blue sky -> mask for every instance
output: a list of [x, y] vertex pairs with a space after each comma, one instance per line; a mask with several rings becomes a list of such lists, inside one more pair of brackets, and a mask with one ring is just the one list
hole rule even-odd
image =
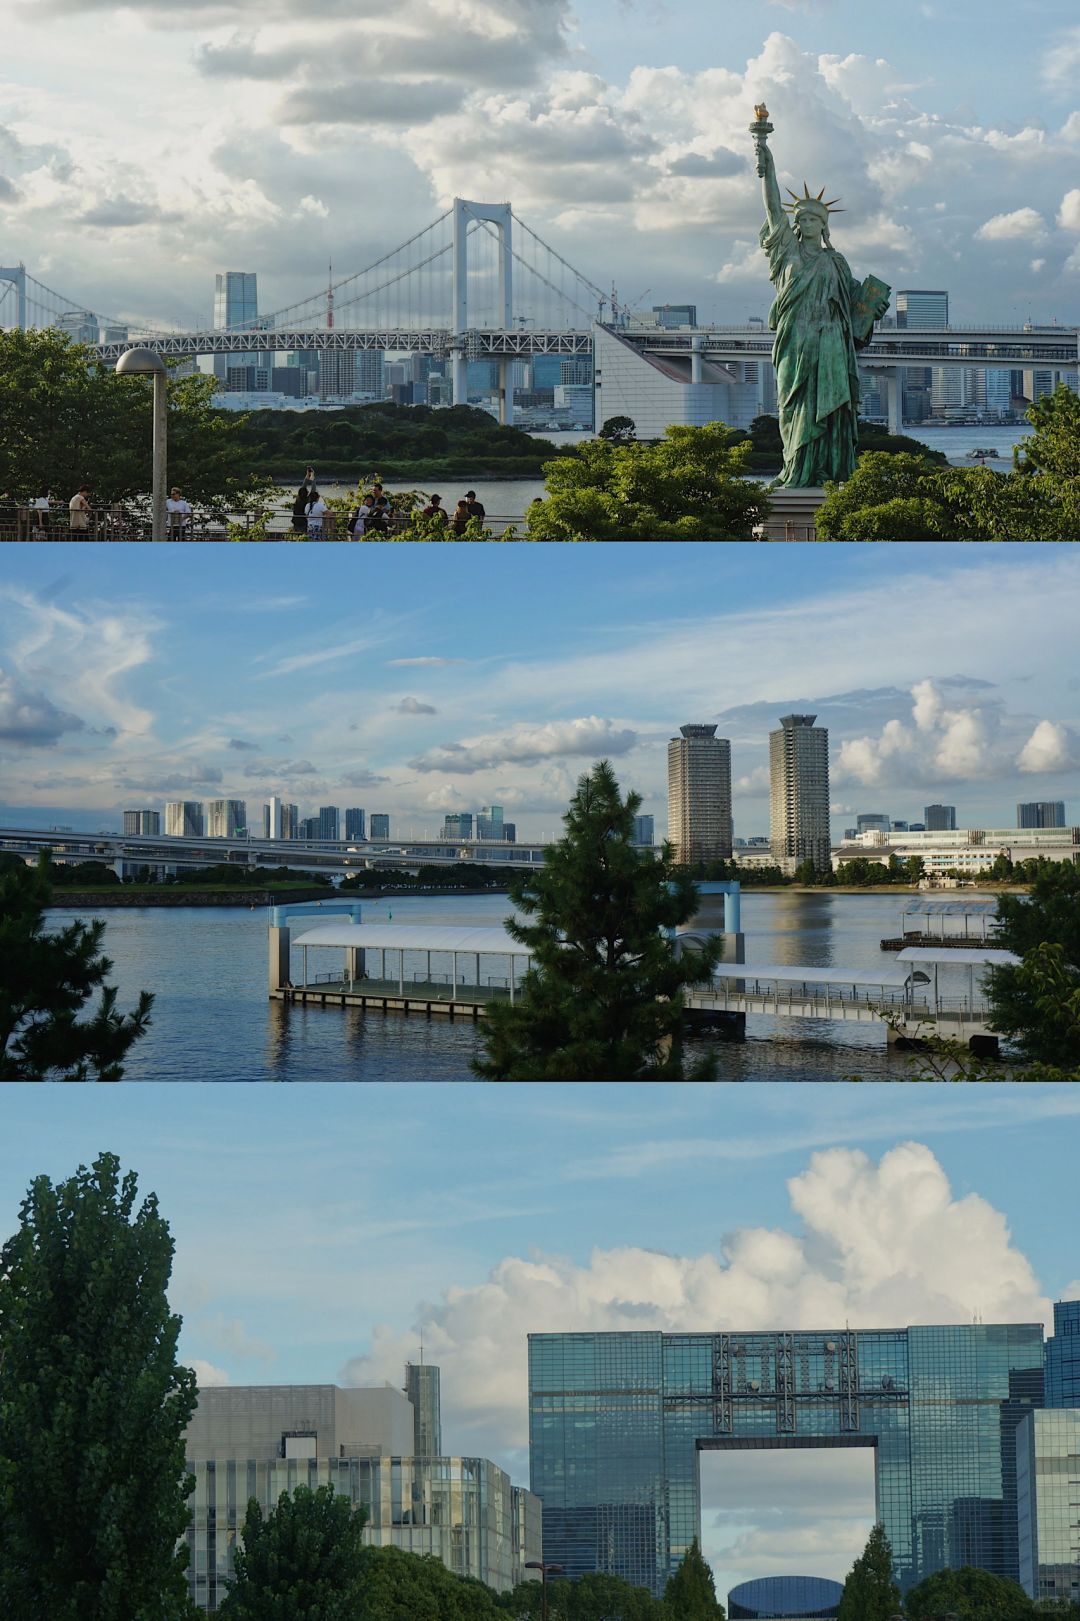
[[[768, 286], [756, 239], [761, 211], [747, 128], [754, 99], [768, 99], [782, 181], [826, 184], [847, 203], [835, 237], [855, 268], [899, 287], [949, 287], [955, 320], [1076, 319], [1080, 270], [1079, 101], [1080, 28], [1072, 0], [920, 0], [905, 6], [866, 5], [865, 0], [765, 0], [753, 6], [684, 0], [336, 0], [11, 0], [5, 19], [5, 59], [0, 71], [0, 222], [9, 255], [70, 298], [116, 316], [189, 324], [208, 321], [216, 269], [256, 270], [265, 311], [320, 289], [328, 260], [344, 272], [370, 264], [432, 220], [455, 196], [504, 201], [597, 283], [648, 303], [695, 301], [704, 320], [731, 321], [766, 312]], [[126, 94], [109, 93], [122, 60]]]
[[835, 831], [868, 809], [918, 821], [927, 802], [956, 803], [962, 826], [1013, 826], [1017, 799], [1063, 798], [1075, 819], [1080, 758], [1080, 671], [1074, 647], [1080, 552], [1075, 546], [771, 546], [441, 547], [173, 548], [53, 546], [12, 548], [0, 596], [0, 810], [3, 821], [113, 827], [123, 807], [226, 795], [246, 799], [255, 826], [268, 793], [280, 792], [307, 814], [325, 803], [391, 813], [395, 831], [436, 834], [444, 812], [500, 803], [527, 837], [553, 833], [579, 774], [605, 754], [665, 826], [667, 739], [686, 721], [714, 721], [732, 743], [737, 835], [768, 832], [767, 733], [785, 712], [813, 710], [830, 732]]
[[[109, 1147], [158, 1195], [177, 1242], [172, 1299], [185, 1318], [182, 1349], [207, 1382], [396, 1381], [423, 1333], [427, 1356], [443, 1368], [446, 1445], [497, 1457], [524, 1480], [524, 1335], [534, 1329], [897, 1326], [913, 1321], [1044, 1320], [1051, 1300], [1080, 1291], [1075, 1164], [1080, 1095], [1069, 1089], [1004, 1085], [966, 1089], [904, 1086], [460, 1087], [69, 1087], [61, 1110], [51, 1088], [6, 1087], [0, 1170], [1, 1237], [14, 1228], [20, 1197], [34, 1174], [61, 1178]], [[872, 1518], [871, 1484], [860, 1461], [817, 1455], [771, 1467], [711, 1471], [706, 1479], [705, 1544], [724, 1581], [780, 1569], [797, 1552], [811, 1573], [843, 1575]]]

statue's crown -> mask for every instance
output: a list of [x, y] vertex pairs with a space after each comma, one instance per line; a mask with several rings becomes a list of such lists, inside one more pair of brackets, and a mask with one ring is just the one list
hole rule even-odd
[[800, 208], [805, 209], [809, 207], [826, 214], [847, 211], [835, 206], [840, 200], [839, 198], [828, 201], [823, 201], [825, 187], [815, 196], [810, 193], [807, 185], [804, 180], [804, 193], [801, 197], [789, 188], [785, 188], [793, 201], [783, 206], [789, 211], [796, 215]]

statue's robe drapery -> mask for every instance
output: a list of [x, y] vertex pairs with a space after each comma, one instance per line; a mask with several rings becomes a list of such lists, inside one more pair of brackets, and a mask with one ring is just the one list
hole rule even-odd
[[859, 395], [854, 307], [861, 290], [843, 256], [826, 246], [819, 250], [804, 246], [786, 218], [775, 230], [766, 222], [760, 233], [761, 244], [768, 256], [776, 296], [769, 315], [769, 325], [776, 333], [774, 349], [779, 420], [785, 455], [781, 485], [802, 487], [848, 478], [855, 468]]

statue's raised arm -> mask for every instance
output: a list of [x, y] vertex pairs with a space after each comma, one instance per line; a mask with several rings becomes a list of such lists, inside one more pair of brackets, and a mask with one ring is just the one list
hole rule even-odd
[[[780, 483], [790, 486], [815, 486], [849, 477], [855, 466], [859, 386], [856, 351], [870, 341], [874, 324], [888, 309], [890, 287], [873, 277], [856, 283], [845, 259], [831, 246], [830, 217], [840, 199], [825, 200], [824, 187], [814, 196], [804, 181], [802, 196], [790, 191], [791, 203], [783, 204], [768, 139], [773, 130], [765, 105], [758, 105], [750, 132], [754, 138], [766, 218], [760, 234], [776, 294], [768, 320], [776, 335], [773, 352], [784, 462]], [[785, 229], [787, 213], [792, 225]]]

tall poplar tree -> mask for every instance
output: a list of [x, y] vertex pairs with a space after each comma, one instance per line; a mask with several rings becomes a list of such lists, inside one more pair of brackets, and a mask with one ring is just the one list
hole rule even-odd
[[873, 1527], [863, 1552], [856, 1560], [846, 1579], [838, 1611], [838, 1621], [885, 1621], [899, 1613], [901, 1605], [900, 1592], [893, 1578], [891, 1546], [883, 1525], [879, 1523]]
[[664, 1594], [664, 1605], [672, 1621], [725, 1621], [725, 1609], [716, 1596], [712, 1570], [702, 1554], [695, 1536], [676, 1573], [668, 1579]]
[[183, 1434], [197, 1403], [195, 1374], [176, 1362], [180, 1318], [170, 1312], [166, 1294], [173, 1256], [173, 1241], [152, 1193], [137, 1205], [137, 1176], [121, 1172], [118, 1158], [103, 1152], [90, 1168], [55, 1186], [45, 1175], [34, 1180], [20, 1210], [19, 1227], [0, 1252], [0, 1615], [8, 1621], [175, 1621], [194, 1613], [184, 1574], [188, 1550], [178, 1543], [189, 1523]]
[[[603, 760], [581, 778], [564, 818], [565, 836], [547, 851], [544, 869], [514, 878], [509, 896], [525, 920], [508, 919], [507, 931], [532, 953], [532, 967], [523, 980], [518, 1005], [493, 1004], [483, 1030], [486, 1054], [474, 1067], [488, 1080], [581, 1080], [618, 1081], [684, 1078], [681, 1044], [684, 988], [708, 981], [722, 948], [718, 939], [676, 958], [666, 933], [694, 916], [698, 895], [692, 879], [675, 866], [670, 845], [657, 860], [633, 844], [633, 822], [642, 800], [634, 791], [623, 798], [610, 763]], [[711, 1078], [712, 1066], [705, 1062], [689, 1078]]]
[[281, 1494], [275, 1507], [266, 1515], [256, 1499], [249, 1500], [241, 1543], [235, 1554], [235, 1578], [220, 1613], [230, 1621], [355, 1621], [361, 1610], [365, 1570], [363, 1532], [368, 1510], [362, 1505], [354, 1510], [347, 1496], [336, 1494], [328, 1484], [313, 1491], [305, 1485]]

